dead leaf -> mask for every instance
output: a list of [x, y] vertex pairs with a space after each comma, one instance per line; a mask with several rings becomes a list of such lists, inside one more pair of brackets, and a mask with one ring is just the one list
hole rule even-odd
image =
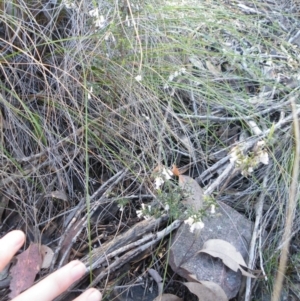
[[243, 267], [247, 267], [247, 266], [240, 252], [238, 252], [234, 246], [228, 242], [221, 239], [210, 239], [205, 242], [203, 246], [203, 249], [198, 252], [199, 253], [203, 252], [208, 254], [214, 257], [216, 257], [220, 258], [227, 267], [236, 272], [240, 270], [243, 275], [249, 277], [256, 278], [257, 277], [253, 275], [244, 270]]
[[40, 247], [38, 244], [32, 243], [25, 251], [17, 256], [17, 262], [15, 266], [11, 270], [11, 276], [12, 278], [10, 284], [10, 288], [11, 292], [8, 296], [12, 299], [28, 288], [31, 287], [34, 282], [36, 275], [39, 271], [41, 267], [42, 261], [42, 257], [40, 251]]
[[175, 176], [179, 176], [180, 174], [179, 170], [175, 164], [173, 164], [172, 169], [172, 171]]
[[201, 281], [201, 283], [191, 282], [183, 283], [190, 291], [198, 297], [199, 301], [217, 301], [215, 300], [222, 301], [228, 301], [228, 299], [225, 293], [221, 287], [217, 284], [213, 282], [205, 281]]
[[67, 202], [68, 200], [67, 194], [63, 191], [52, 191], [52, 192], [44, 196], [46, 197], [50, 197], [62, 200]]
[[169, 294], [163, 294], [158, 296], [152, 301], [183, 301], [183, 299], [176, 296], [177, 295]]
[[187, 205], [192, 207], [195, 211], [202, 209], [203, 205], [203, 191], [202, 189], [196, 181], [192, 178], [188, 176], [183, 175], [179, 175], [179, 186], [185, 190], [187, 192], [187, 196], [183, 202]]
[[41, 252], [43, 260], [42, 262], [41, 269], [44, 269], [49, 268], [52, 261], [52, 259], [54, 255], [54, 253], [52, 249], [45, 245], [42, 245], [41, 248]]
[[207, 68], [212, 74], [217, 76], [220, 75], [221, 70], [220, 66], [214, 66], [210, 61], [206, 61], [206, 66]]

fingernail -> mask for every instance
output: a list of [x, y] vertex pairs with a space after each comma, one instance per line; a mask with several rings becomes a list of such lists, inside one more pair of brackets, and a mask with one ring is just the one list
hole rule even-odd
[[73, 280], [74, 281], [75, 281], [81, 278], [85, 273], [86, 269], [84, 264], [77, 260], [73, 263], [73, 267], [71, 269], [71, 276]]
[[93, 290], [89, 296], [87, 298], [88, 301], [100, 301], [102, 296], [101, 297], [101, 293], [97, 290]]

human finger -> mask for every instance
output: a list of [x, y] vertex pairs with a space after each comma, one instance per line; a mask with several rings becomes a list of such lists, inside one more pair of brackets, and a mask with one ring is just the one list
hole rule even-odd
[[100, 292], [97, 290], [93, 288], [91, 288], [86, 291], [78, 297], [72, 301], [98, 301], [102, 300], [102, 296]]
[[79, 279], [85, 274], [86, 268], [84, 264], [79, 261], [73, 261], [68, 264], [50, 275], [35, 285], [16, 297], [13, 301], [47, 301], [51, 301], [62, 293], [74, 282]]
[[3, 270], [6, 265], [10, 262], [12, 258], [25, 242], [25, 235], [22, 231], [18, 230], [14, 230], [5, 235], [4, 237], [0, 239], [0, 271]]

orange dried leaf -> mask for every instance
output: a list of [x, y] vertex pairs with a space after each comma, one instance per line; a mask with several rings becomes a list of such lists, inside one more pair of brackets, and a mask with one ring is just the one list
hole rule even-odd
[[179, 177], [180, 176], [180, 172], [176, 165], [174, 164], [173, 163], [172, 171], [174, 175]]

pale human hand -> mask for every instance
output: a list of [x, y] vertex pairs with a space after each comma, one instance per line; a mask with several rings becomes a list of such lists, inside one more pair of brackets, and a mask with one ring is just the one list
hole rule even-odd
[[[85, 265], [79, 261], [73, 261], [50, 275], [35, 285], [19, 295], [12, 301], [51, 301], [62, 293], [74, 282], [82, 277], [85, 272]], [[12, 258], [25, 242], [25, 236], [23, 232], [18, 230], [10, 232], [1, 239], [0, 240], [0, 271], [2, 271]], [[100, 301], [102, 297], [99, 291], [95, 289], [89, 289], [72, 301]]]

